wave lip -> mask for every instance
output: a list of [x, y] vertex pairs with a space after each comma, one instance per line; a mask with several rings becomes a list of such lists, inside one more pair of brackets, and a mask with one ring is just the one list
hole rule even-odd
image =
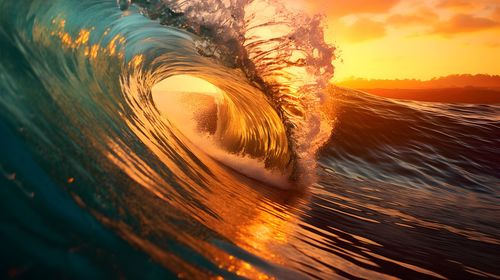
[[333, 75], [334, 48], [326, 43], [323, 37], [322, 18], [318, 16], [311, 17], [291, 8], [282, 1], [236, 1], [228, 3], [218, 0], [211, 1], [133, 1], [142, 8], [141, 12], [152, 19], [157, 20], [164, 25], [182, 28], [200, 37], [195, 42], [198, 53], [210, 58], [227, 67], [237, 69], [243, 73], [249, 83], [255, 85], [265, 94], [284, 123], [292, 156], [290, 165], [293, 170], [293, 178], [298, 179], [301, 175], [314, 172], [310, 167], [314, 166], [316, 152], [329, 138], [332, 127], [331, 121], [321, 110], [327, 96], [323, 90]]

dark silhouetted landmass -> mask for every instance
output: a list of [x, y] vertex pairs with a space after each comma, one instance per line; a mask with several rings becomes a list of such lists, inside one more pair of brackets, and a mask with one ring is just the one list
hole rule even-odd
[[431, 102], [463, 103], [484, 104], [500, 104], [500, 90], [481, 88], [465, 87], [467, 88], [456, 88], [434, 89], [369, 89], [363, 90], [369, 93], [380, 96], [390, 98], [409, 100]]
[[391, 98], [420, 101], [435, 102], [466, 103], [474, 103], [489, 104], [500, 103], [500, 75], [466, 75], [452, 75], [425, 81], [408, 79], [404, 80], [388, 80], [378, 79], [374, 80], [357, 78], [350, 79], [336, 84], [338, 86], [356, 89], [380, 96]]
[[336, 84], [339, 86], [360, 89], [371, 89], [375, 88], [392, 89], [424, 89], [447, 88], [457, 88], [470, 87], [481, 88], [500, 89], [500, 75], [482, 75], [484, 74], [472, 75], [465, 74], [463, 75], [452, 75], [424, 81], [413, 79], [397, 79], [393, 80], [385, 79], [373, 79], [353, 78]]

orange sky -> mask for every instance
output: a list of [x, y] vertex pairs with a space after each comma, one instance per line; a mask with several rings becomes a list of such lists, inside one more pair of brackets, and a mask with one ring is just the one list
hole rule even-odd
[[303, 0], [313, 12], [326, 14], [328, 28], [326, 34], [327, 40], [335, 44], [339, 49], [340, 60], [336, 61], [336, 75], [334, 80], [340, 81], [352, 76], [367, 78], [401, 79], [406, 78], [428, 79], [439, 76], [470, 73], [500, 74], [500, 0]]

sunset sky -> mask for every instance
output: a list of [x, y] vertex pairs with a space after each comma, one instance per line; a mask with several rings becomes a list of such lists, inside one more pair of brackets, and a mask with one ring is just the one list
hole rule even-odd
[[336, 75], [334, 80], [340, 81], [352, 76], [365, 78], [402, 79], [407, 78], [428, 79], [439, 76], [470, 73], [500, 74], [500, 0], [308, 0], [304, 0], [313, 12], [326, 14], [326, 21], [328, 28], [325, 35], [328, 41], [338, 46], [340, 59], [336, 63]]

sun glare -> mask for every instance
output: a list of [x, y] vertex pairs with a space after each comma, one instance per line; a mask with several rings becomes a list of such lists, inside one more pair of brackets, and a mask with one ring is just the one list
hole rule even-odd
[[214, 85], [207, 81], [197, 77], [189, 75], [175, 75], [163, 80], [155, 85], [152, 89], [153, 93], [158, 92], [171, 92], [194, 93], [199, 93], [209, 95], [216, 95], [220, 90]]

